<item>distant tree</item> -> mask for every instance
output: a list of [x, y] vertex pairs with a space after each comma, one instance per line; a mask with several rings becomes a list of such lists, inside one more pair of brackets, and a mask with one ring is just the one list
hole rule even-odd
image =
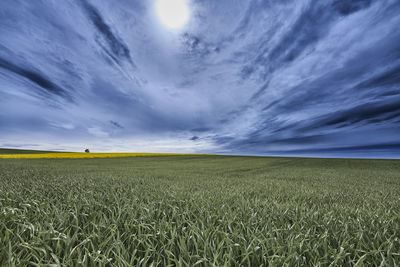
[[85, 149], [85, 153], [90, 153], [89, 149]]

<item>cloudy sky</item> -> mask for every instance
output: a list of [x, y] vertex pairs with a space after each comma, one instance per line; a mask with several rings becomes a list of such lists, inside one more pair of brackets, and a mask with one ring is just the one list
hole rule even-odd
[[[400, 0], [390, 0], [187, 0], [187, 6], [173, 6], [184, 0], [0, 0], [0, 147], [6, 147], [81, 151], [87, 147], [94, 151], [166, 152], [207, 152], [236, 154], [371, 157], [400, 157]], [[169, 22], [164, 11], [175, 12]]]

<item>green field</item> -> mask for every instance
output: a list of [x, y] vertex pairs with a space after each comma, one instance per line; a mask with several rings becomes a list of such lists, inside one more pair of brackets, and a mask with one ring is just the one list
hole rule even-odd
[[[53, 153], [56, 151], [52, 151], [34, 150], [30, 150], [14, 149], [0, 148], [0, 155], [5, 154], [36, 154], [49, 153]], [[62, 153], [64, 152], [60, 152], [58, 153]]]
[[228, 266], [395, 266], [400, 264], [400, 160], [319, 159], [212, 156], [155, 156], [143, 157], [99, 159], [0, 159], [0, 266], [48, 265], [61, 266], [94, 265], [99, 266]]

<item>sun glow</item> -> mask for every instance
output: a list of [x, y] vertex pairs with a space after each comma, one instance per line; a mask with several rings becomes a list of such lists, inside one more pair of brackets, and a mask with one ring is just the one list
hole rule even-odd
[[187, 0], [156, 0], [156, 8], [158, 16], [163, 25], [171, 29], [178, 29], [183, 27], [187, 22], [189, 18], [189, 10]]

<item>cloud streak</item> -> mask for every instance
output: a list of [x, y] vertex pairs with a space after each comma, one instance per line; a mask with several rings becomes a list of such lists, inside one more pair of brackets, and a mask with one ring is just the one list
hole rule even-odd
[[0, 58], [0, 68], [18, 76], [17, 79], [23, 79], [27, 80], [32, 83], [32, 85], [39, 88], [48, 93], [58, 95], [65, 97], [69, 97], [68, 96], [67, 92], [62, 88], [54, 83], [42, 74], [40, 72], [19, 66]]

